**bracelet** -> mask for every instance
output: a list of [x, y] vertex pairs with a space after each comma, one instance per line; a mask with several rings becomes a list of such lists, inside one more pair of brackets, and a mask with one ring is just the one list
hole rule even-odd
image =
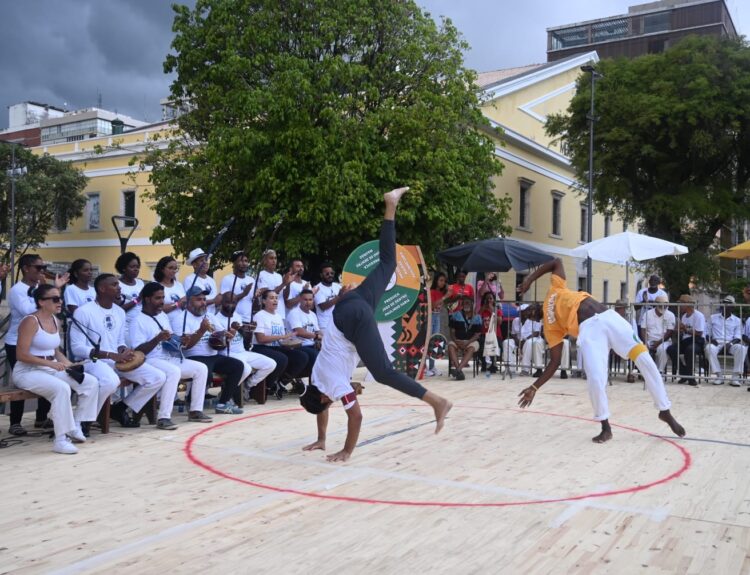
[[532, 383], [530, 387], [534, 389], [535, 392], [538, 391], [538, 387], [537, 387], [533, 384]]

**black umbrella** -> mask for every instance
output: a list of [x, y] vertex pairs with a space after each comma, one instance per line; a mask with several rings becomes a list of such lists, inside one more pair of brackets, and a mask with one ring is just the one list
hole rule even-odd
[[524, 271], [555, 258], [551, 255], [518, 241], [505, 238], [490, 238], [490, 239], [474, 241], [450, 248], [438, 253], [438, 259], [445, 263], [467, 271], [482, 272], [498, 271], [502, 272], [511, 270]]

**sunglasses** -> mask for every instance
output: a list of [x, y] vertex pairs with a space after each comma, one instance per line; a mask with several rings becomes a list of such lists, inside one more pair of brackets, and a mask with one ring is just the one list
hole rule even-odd
[[48, 297], [40, 298], [40, 301], [44, 301], [49, 300], [56, 304], [61, 302], [62, 300], [63, 299], [59, 296], [50, 296], [52, 297]]
[[32, 265], [31, 267], [35, 268], [38, 271], [44, 271], [46, 270], [48, 266], [46, 265]]

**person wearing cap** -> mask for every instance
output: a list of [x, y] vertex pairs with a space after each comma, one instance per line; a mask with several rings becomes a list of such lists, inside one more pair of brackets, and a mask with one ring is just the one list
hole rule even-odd
[[[251, 293], [254, 281], [248, 276], [249, 261], [247, 256], [244, 251], [236, 251], [231, 255], [231, 259], [233, 266], [233, 273], [225, 275], [221, 282], [220, 291], [223, 297], [228, 293], [233, 295], [233, 302], [235, 305], [234, 313], [240, 316], [243, 324], [249, 324], [252, 320], [252, 298]], [[223, 305], [224, 298], [222, 297], [222, 301], [221, 305]]]
[[648, 348], [639, 340], [628, 322], [613, 310], [600, 303], [587, 293], [570, 290], [566, 284], [564, 267], [560, 259], [556, 258], [541, 265], [525, 279], [518, 288], [519, 295], [525, 293], [536, 280], [546, 274], [551, 273], [550, 286], [545, 298], [543, 308], [531, 307], [533, 319], [544, 321], [544, 335], [549, 346], [549, 363], [539, 378], [519, 394], [519, 407], [524, 408], [531, 405], [540, 387], [550, 379], [559, 367], [562, 355], [563, 339], [567, 335], [577, 338], [578, 348], [584, 359], [589, 394], [594, 410], [594, 419], [601, 422], [601, 432], [591, 440], [596, 443], [603, 443], [613, 438], [609, 419], [610, 415], [607, 396], [609, 351], [613, 350], [622, 357], [632, 359], [643, 376], [648, 389], [659, 412], [657, 417], [667, 424], [676, 435], [684, 438], [685, 430], [675, 419], [670, 411], [671, 404], [658, 368], [648, 352]]
[[449, 321], [451, 341], [448, 342], [447, 350], [451, 366], [453, 366], [455, 380], [466, 380], [463, 371], [480, 348], [479, 340], [482, 333], [482, 321], [480, 316], [474, 313], [474, 295], [461, 297], [462, 308], [451, 315]]
[[667, 361], [669, 357], [668, 351], [672, 343], [671, 339], [676, 327], [676, 319], [673, 313], [667, 309], [668, 300], [667, 296], [658, 296], [653, 300], [655, 305], [641, 316], [640, 327], [641, 341], [645, 342], [649, 350], [656, 358], [657, 367], [664, 378]]
[[733, 313], [735, 301], [734, 296], [728, 295], [721, 300], [722, 305], [719, 312], [710, 315], [710, 330], [707, 335], [707, 341], [705, 347], [705, 354], [708, 359], [712, 385], [723, 385], [722, 369], [718, 357], [720, 353], [728, 353], [732, 355], [733, 361], [732, 379], [730, 381], [730, 386], [739, 387], [745, 359], [748, 350], [742, 343], [742, 324], [740, 319]]
[[186, 261], [187, 265], [192, 265], [194, 272], [188, 275], [185, 279], [183, 283], [186, 293], [194, 285], [200, 288], [201, 292], [205, 292], [207, 305], [207, 312], [213, 314], [216, 310], [216, 305], [220, 305], [221, 294], [220, 294], [215, 281], [208, 273], [209, 267], [208, 254], [199, 247], [191, 251]]
[[648, 304], [655, 301], [657, 297], [664, 297], [668, 298], [668, 294], [660, 288], [661, 280], [660, 276], [654, 274], [649, 277], [648, 283], [648, 287], [638, 291], [636, 295], [635, 301], [637, 312], [637, 319], [639, 324], [645, 312], [652, 308], [650, 305], [638, 305], [641, 304]]
[[[679, 345], [673, 345], [669, 348], [669, 352], [673, 366], [678, 365], [681, 377], [678, 383], [686, 383], [693, 386], [698, 385], [694, 375], [694, 362], [696, 354], [701, 354], [705, 346], [704, 336], [706, 325], [705, 316], [699, 311], [695, 309], [695, 300], [690, 294], [682, 294], [678, 300], [682, 313], [677, 328], [679, 336]], [[683, 356], [683, 362], [679, 361], [678, 354]]]
[[530, 304], [521, 326], [519, 347], [522, 351], [521, 362], [521, 375], [527, 376], [531, 375], [532, 369], [535, 369], [533, 376], [538, 378], [541, 374], [541, 369], [544, 359], [544, 340], [542, 337], [542, 322], [534, 319], [539, 316], [534, 308], [539, 304]]

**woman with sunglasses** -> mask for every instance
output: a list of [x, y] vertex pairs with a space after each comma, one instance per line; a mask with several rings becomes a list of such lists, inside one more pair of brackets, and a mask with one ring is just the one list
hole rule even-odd
[[[89, 422], [95, 420], [97, 413], [98, 379], [80, 370], [78, 377], [80, 382], [66, 371], [72, 364], [60, 350], [59, 326], [55, 316], [61, 312], [62, 302], [59, 289], [45, 283], [34, 290], [35, 312], [25, 317], [19, 324], [16, 352], [17, 362], [13, 370], [13, 379], [15, 386], [46, 398], [51, 404], [52, 417], [55, 423], [55, 438], [52, 451], [63, 454], [74, 454], [79, 451], [70, 441], [84, 443], [86, 439], [81, 428], [81, 421]], [[75, 411], [71, 403], [71, 389], [77, 393], [78, 399]]]
[[177, 280], [177, 275], [179, 271], [179, 264], [173, 256], [164, 256], [158, 261], [153, 274], [155, 281], [161, 284], [164, 288], [164, 302], [162, 310], [167, 316], [171, 322], [174, 315], [179, 313], [184, 306], [186, 301], [186, 293], [183, 284]]
[[[18, 329], [23, 317], [35, 312], [36, 307], [32, 293], [36, 287], [44, 281], [46, 266], [40, 256], [33, 254], [24, 254], [17, 263], [21, 273], [21, 279], [9, 289], [8, 302], [10, 310], [10, 324], [5, 339], [5, 350], [9, 365], [12, 371], [16, 363], [16, 347], [18, 339]], [[24, 411], [24, 400], [11, 402], [9, 434], [20, 436], [26, 435], [27, 431], [21, 424]], [[43, 427], [49, 410], [49, 402], [40, 398], [37, 409], [35, 427]], [[61, 276], [56, 276], [55, 285], [59, 290], [68, 280], [68, 273]]]
[[72, 313], [79, 307], [84, 304], [95, 300], [96, 296], [94, 288], [90, 285], [93, 275], [93, 269], [90, 261], [83, 259], [77, 259], [72, 264], [68, 271], [69, 277], [69, 281], [63, 292], [65, 307], [68, 312]]

